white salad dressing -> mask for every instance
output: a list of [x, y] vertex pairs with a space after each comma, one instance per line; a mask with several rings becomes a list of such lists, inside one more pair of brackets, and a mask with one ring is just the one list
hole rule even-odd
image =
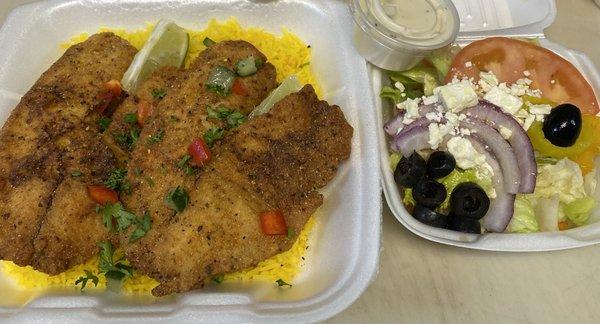
[[430, 52], [443, 47], [454, 41], [458, 33], [459, 27], [459, 16], [451, 0], [353, 0], [350, 6], [355, 22], [355, 45], [359, 53], [374, 65], [389, 70], [402, 70], [411, 68]]
[[439, 43], [441, 39], [447, 39], [451, 37], [452, 31], [453, 17], [449, 9], [437, 0], [367, 0], [368, 5], [372, 14], [378, 22], [391, 31], [397, 34], [398, 39], [404, 38], [416, 40], [420, 42], [434, 44]]

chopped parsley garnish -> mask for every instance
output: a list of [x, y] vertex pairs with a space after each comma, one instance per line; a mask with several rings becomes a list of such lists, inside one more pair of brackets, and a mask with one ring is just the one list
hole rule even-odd
[[136, 217], [136, 228], [133, 232], [130, 237], [130, 242], [134, 242], [145, 236], [147, 232], [151, 229], [151, 225], [152, 225], [150, 214], [146, 211], [142, 219], [137, 219]]
[[130, 133], [122, 133], [114, 134], [114, 137], [117, 142], [118, 143], [122, 146], [128, 148], [126, 149], [132, 150], [134, 147], [138, 139], [139, 139], [140, 130], [137, 126], [132, 128], [129, 132]]
[[155, 144], [163, 140], [164, 136], [164, 130], [160, 129], [158, 129], [157, 132], [148, 138], [147, 143], [151, 145]]
[[147, 182], [150, 187], [154, 187], [155, 186], [155, 182], [149, 177], [145, 177], [146, 182]]
[[276, 282], [280, 288], [282, 286], [287, 286], [292, 287], [292, 285], [287, 283], [283, 280], [282, 279], [278, 279]]
[[192, 175], [195, 173], [195, 169], [191, 166], [190, 167], [189, 162], [192, 158], [192, 156], [188, 154], [187, 154], [182, 157], [182, 158], [177, 164], [177, 166], [178, 168], [183, 170], [187, 175]]
[[238, 112], [233, 112], [233, 113], [228, 116], [227, 115], [226, 121], [230, 128], [234, 128], [240, 125], [246, 121], [246, 117], [245, 116]]
[[172, 122], [177, 122], [181, 120], [176, 116], [171, 115], [170, 117], [169, 115], [169, 121]]
[[83, 173], [81, 171], [77, 170], [75, 172], [74, 170], [71, 174], [72, 177], [78, 177], [82, 176]]
[[288, 226], [287, 233], [287, 238], [292, 238], [295, 234], [295, 230], [293, 228], [289, 227]]
[[105, 132], [108, 128], [112, 120], [110, 118], [102, 116], [98, 121], [99, 130], [101, 133]]
[[81, 283], [82, 285], [81, 290], [83, 291], [86, 287], [87, 283], [91, 280], [93, 284], [97, 287], [97, 286], [99, 282], [99, 278], [90, 271], [88, 270], [84, 270], [85, 272], [85, 276], [81, 276], [75, 281], [75, 285], [79, 285]]
[[158, 100], [163, 99], [166, 95], [167, 93], [165, 89], [152, 89], [151, 92], [152, 96], [156, 99]]
[[109, 189], [117, 190], [121, 193], [130, 194], [131, 192], [131, 187], [128, 181], [125, 180], [125, 176], [127, 175], [127, 170], [118, 168], [112, 171], [108, 178], [104, 183]]
[[104, 183], [108, 188], [113, 189], [115, 190], [119, 188], [123, 180], [127, 173], [127, 170], [118, 168], [115, 168], [111, 173], [108, 178]]
[[136, 241], [145, 235], [151, 228], [152, 223], [151, 222], [150, 214], [146, 211], [141, 219], [134, 214], [124, 209], [121, 203], [112, 204], [108, 203], [103, 206], [99, 206], [96, 211], [102, 215], [102, 221], [106, 228], [111, 232], [117, 231], [118, 232], [122, 232], [131, 226], [135, 226], [135, 229], [130, 237], [130, 242]]
[[104, 205], [99, 207], [97, 211], [99, 213], [102, 215], [102, 221], [106, 228], [111, 232], [117, 231], [120, 232], [126, 229], [134, 223], [137, 219], [136, 215], [126, 210], [121, 203], [116, 203], [112, 204], [108, 203]]
[[223, 138], [223, 136], [224, 130], [220, 128], [211, 128], [204, 133], [204, 140], [207, 145], [212, 148], [214, 144], [214, 142], [218, 140]]
[[206, 85], [207, 90], [215, 93], [222, 97], [227, 97], [231, 92], [232, 87], [236, 76], [235, 72], [225, 67], [221, 66], [216, 66], [210, 73], [207, 80]]
[[99, 259], [99, 269], [100, 273], [104, 273], [105, 277], [116, 280], [122, 280], [133, 276], [133, 268], [125, 263], [125, 260], [122, 258], [115, 260], [114, 249], [111, 243], [103, 241], [104, 242], [99, 243], [100, 248]]
[[213, 40], [207, 37], [205, 37], [203, 41], [203, 44], [207, 47], [209, 47], [217, 43]]
[[223, 107], [220, 107], [215, 109], [207, 108], [208, 117], [210, 118], [224, 120], [227, 124], [229, 128], [234, 128], [240, 125], [246, 121], [246, 116], [238, 112], [233, 111]]
[[306, 62], [300, 65], [298, 68], [302, 68], [306, 66], [310, 65], [310, 61], [308, 62]]
[[180, 213], [186, 208], [189, 201], [189, 197], [187, 193], [184, 189], [179, 186], [178, 185], [175, 189], [171, 190], [164, 200], [166, 205], [170, 208], [174, 210], [178, 213]]
[[211, 282], [212, 281], [217, 284], [221, 284], [224, 280], [224, 276], [222, 273], [221, 275], [215, 276], [211, 278]]
[[133, 170], [135, 175], [137, 176], [141, 175], [142, 171], [142, 169], [138, 167], [135, 167]]
[[127, 123], [132, 124], [137, 123], [137, 114], [133, 113], [129, 113], [124, 116], [124, 121]]

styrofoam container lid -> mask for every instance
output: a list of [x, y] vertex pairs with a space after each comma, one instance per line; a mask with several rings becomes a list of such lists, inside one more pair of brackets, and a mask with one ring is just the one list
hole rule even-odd
[[556, 6], [554, 0], [452, 0], [459, 14], [460, 20], [460, 24], [459, 39], [473, 39], [485, 37], [497, 36], [544, 37], [544, 29], [552, 24], [556, 16]]
[[[419, 222], [410, 215], [404, 206], [390, 166], [388, 140], [383, 129], [383, 123], [393, 116], [393, 107], [376, 97], [379, 115], [378, 122], [378, 132], [381, 155], [382, 185], [387, 202], [396, 218], [407, 228], [414, 233], [426, 239], [450, 245], [476, 249], [499, 251], [513, 251], [518, 252], [556, 250], [580, 247], [600, 243], [600, 223], [593, 224], [560, 232], [544, 232], [523, 234], [511, 233], [488, 233], [480, 235], [462, 233], [431, 227]], [[551, 50], [571, 62], [586, 78], [594, 89], [597, 97], [600, 92], [600, 74], [589, 58], [583, 54], [546, 40], [542, 30], [551, 24], [556, 14], [555, 2], [551, 0], [453, 0], [461, 19], [461, 29], [458, 39], [459, 44], [466, 44], [473, 40], [493, 36], [539, 37], [542, 46]], [[379, 92], [386, 78], [380, 69], [371, 69], [372, 83], [374, 91]]]
[[[0, 48], [0, 123], [4, 122], [21, 97], [39, 77], [63, 52], [58, 45], [83, 32], [94, 33], [101, 27], [133, 29], [143, 28], [147, 22], [169, 19], [184, 27], [198, 30], [204, 28], [210, 19], [226, 20], [233, 16], [245, 27], [260, 27], [272, 33], [281, 34], [281, 27], [287, 28], [311, 45], [313, 53], [311, 65], [324, 91], [324, 99], [341, 107], [354, 132], [351, 156], [342, 166], [333, 182], [326, 188], [324, 205], [318, 211], [304, 270], [290, 289], [277, 289], [271, 282], [227, 283], [158, 300], [142, 301], [108, 293], [79, 295], [76, 290], [39, 297], [24, 307], [0, 307], [0, 321], [79, 322], [96, 321], [157, 322], [166, 320], [190, 322], [262, 322], [319, 321], [332, 316], [350, 305], [363, 292], [374, 277], [378, 268], [381, 233], [381, 203], [379, 158], [377, 143], [374, 99], [365, 62], [354, 50], [351, 37], [353, 23], [345, 1], [291, 0], [268, 2], [241, 0], [218, 1], [158, 0], [53, 0], [20, 7], [11, 13], [0, 30], [0, 43], [7, 45]], [[8, 300], [7, 291], [2, 289], [0, 302]]]

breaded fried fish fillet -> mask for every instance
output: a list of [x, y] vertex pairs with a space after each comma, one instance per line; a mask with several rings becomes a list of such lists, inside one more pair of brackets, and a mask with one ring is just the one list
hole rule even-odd
[[[215, 148], [215, 157], [201, 172], [195, 182], [186, 184], [190, 196], [187, 208], [181, 213], [164, 220], [140, 242], [126, 247], [126, 255], [137, 270], [158, 280], [161, 284], [153, 290], [153, 294], [161, 296], [201, 287], [206, 279], [214, 275], [235, 271], [255, 266], [261, 261], [290, 248], [308, 219], [322, 203], [323, 196], [317, 191], [333, 178], [341, 162], [349, 158], [352, 129], [346, 121], [339, 107], [330, 105], [318, 99], [312, 87], [308, 84], [299, 92], [288, 96], [281, 101], [268, 113], [248, 121], [223, 141], [219, 148]], [[288, 228], [293, 229], [293, 235], [265, 235], [261, 230], [259, 219], [261, 212], [279, 210], [283, 212]]]
[[[269, 63], [263, 64], [254, 75], [242, 78], [249, 95], [244, 96], [233, 94], [223, 97], [208, 90], [205, 85], [210, 72], [217, 66], [223, 66], [232, 69], [237, 62], [250, 56], [266, 61], [266, 57], [251, 44], [243, 41], [226, 41], [215, 44], [202, 52], [190, 69], [186, 70], [179, 74], [168, 94], [157, 106], [157, 112], [144, 127], [132, 156], [128, 169], [128, 180], [132, 185], [132, 195], [123, 197], [125, 206], [137, 215], [142, 215], [146, 212], [151, 213], [154, 229], [171, 219], [175, 212], [164, 204], [164, 197], [169, 191], [178, 186], [191, 189], [196, 180], [196, 175], [186, 173], [178, 164], [187, 153], [188, 146], [195, 138], [202, 138], [207, 130], [221, 126], [220, 121], [208, 118], [207, 108], [225, 107], [235, 111], [247, 113], [262, 101], [276, 86], [275, 68]], [[161, 140], [150, 140], [159, 136]], [[152, 236], [153, 230], [145, 236]]]
[[[53, 274], [92, 256], [96, 250], [96, 244], [89, 235], [80, 233], [85, 228], [101, 236], [106, 235], [105, 230], [97, 224], [97, 215], [83, 206], [93, 205], [84, 190], [87, 184], [101, 182], [115, 165], [114, 155], [99, 139], [96, 122], [101, 115], [95, 109], [102, 101], [100, 94], [105, 91], [104, 84], [111, 79], [120, 79], [131, 62], [136, 51], [129, 43], [111, 33], [100, 33], [92, 36], [87, 40], [68, 49], [61, 58], [50, 67], [24, 96], [3, 127], [0, 136], [0, 259], [13, 261], [19, 265], [35, 265], [37, 269]], [[49, 259], [65, 255], [56, 261]], [[32, 259], [35, 253], [36, 261]]]

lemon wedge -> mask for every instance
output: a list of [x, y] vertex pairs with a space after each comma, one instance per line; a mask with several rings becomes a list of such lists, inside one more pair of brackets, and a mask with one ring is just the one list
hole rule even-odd
[[155, 71], [160, 68], [167, 66], [182, 67], [189, 47], [189, 35], [185, 30], [171, 21], [161, 20], [155, 27], [151, 35], [142, 48], [135, 56], [133, 61], [124, 75], [121, 82], [123, 89], [129, 93], [133, 93], [139, 85]]

